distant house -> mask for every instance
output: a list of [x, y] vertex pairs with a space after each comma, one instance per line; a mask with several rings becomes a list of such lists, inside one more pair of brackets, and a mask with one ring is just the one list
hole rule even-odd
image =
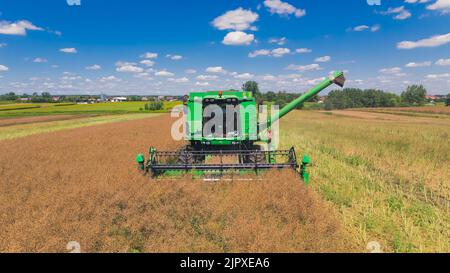
[[31, 98], [18, 98], [18, 100], [24, 102], [30, 101], [33, 99]]
[[125, 97], [114, 97], [109, 99], [111, 100], [109, 101], [114, 102], [122, 102], [127, 101], [127, 98]]
[[53, 96], [55, 97], [52, 97], [52, 101], [56, 102], [61, 100], [61, 97], [57, 96]]
[[141, 101], [147, 101], [150, 100], [146, 97], [143, 97], [142, 96]]
[[428, 95], [427, 94], [426, 99], [430, 101], [435, 101], [439, 99], [437, 96], [432, 95]]

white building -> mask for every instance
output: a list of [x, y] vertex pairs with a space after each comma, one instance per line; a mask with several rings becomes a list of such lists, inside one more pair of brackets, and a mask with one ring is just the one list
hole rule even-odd
[[122, 102], [127, 101], [127, 98], [125, 97], [114, 97], [109, 100], [112, 102]]

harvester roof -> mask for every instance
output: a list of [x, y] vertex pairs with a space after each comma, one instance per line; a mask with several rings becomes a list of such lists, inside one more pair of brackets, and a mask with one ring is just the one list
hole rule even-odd
[[216, 99], [214, 100], [223, 99], [221, 100], [231, 99], [246, 100], [253, 99], [253, 94], [252, 92], [240, 91], [208, 91], [206, 92], [194, 92], [190, 93], [189, 98], [190, 101], [202, 101], [208, 99]]

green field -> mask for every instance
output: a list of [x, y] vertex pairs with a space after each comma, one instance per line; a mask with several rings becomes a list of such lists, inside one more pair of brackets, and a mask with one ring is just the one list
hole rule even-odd
[[[56, 103], [52, 104], [50, 103], [32, 104], [24, 103], [8, 104], [7, 102], [0, 104], [0, 118], [5, 117], [37, 116], [45, 115], [64, 114], [92, 114], [96, 115], [109, 114], [143, 113], [148, 111], [142, 111], [146, 102], [131, 102], [109, 103], [111, 102], [92, 104], [71, 104], [61, 103], [63, 104]], [[164, 110], [159, 112], [165, 112], [182, 102], [175, 101], [173, 102], [164, 102]]]
[[296, 111], [281, 122], [281, 142], [284, 148], [294, 146], [299, 154], [307, 153], [313, 158], [312, 177], [312, 186], [340, 213], [342, 221], [362, 249], [371, 241], [378, 241], [386, 252], [450, 252], [450, 118], [431, 118], [353, 111], [316, 112], [312, 111]]

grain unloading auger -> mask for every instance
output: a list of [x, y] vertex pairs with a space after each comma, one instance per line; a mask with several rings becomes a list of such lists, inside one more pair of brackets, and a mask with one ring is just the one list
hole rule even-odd
[[[256, 100], [251, 92], [232, 91], [228, 92], [216, 91], [191, 93], [185, 102], [186, 126], [185, 138], [190, 144], [177, 151], [158, 151], [154, 147], [150, 148], [148, 161], [146, 161], [143, 154], [139, 154], [136, 159], [140, 169], [145, 174], [149, 173], [153, 177], [164, 175], [173, 175], [188, 173], [205, 177], [222, 177], [226, 175], [231, 175], [260, 172], [265, 170], [290, 168], [299, 172], [306, 184], [309, 179], [308, 167], [311, 159], [305, 154], [299, 166], [294, 148], [287, 150], [265, 151], [256, 143], [271, 143], [271, 128], [273, 124], [303, 103], [308, 101], [313, 97], [334, 83], [341, 87], [344, 87], [345, 79], [343, 72], [337, 71], [307, 92], [291, 102], [281, 109], [268, 115], [267, 121], [258, 122], [258, 110], [252, 111], [246, 109], [258, 109]], [[222, 110], [223, 115], [211, 109]]]

